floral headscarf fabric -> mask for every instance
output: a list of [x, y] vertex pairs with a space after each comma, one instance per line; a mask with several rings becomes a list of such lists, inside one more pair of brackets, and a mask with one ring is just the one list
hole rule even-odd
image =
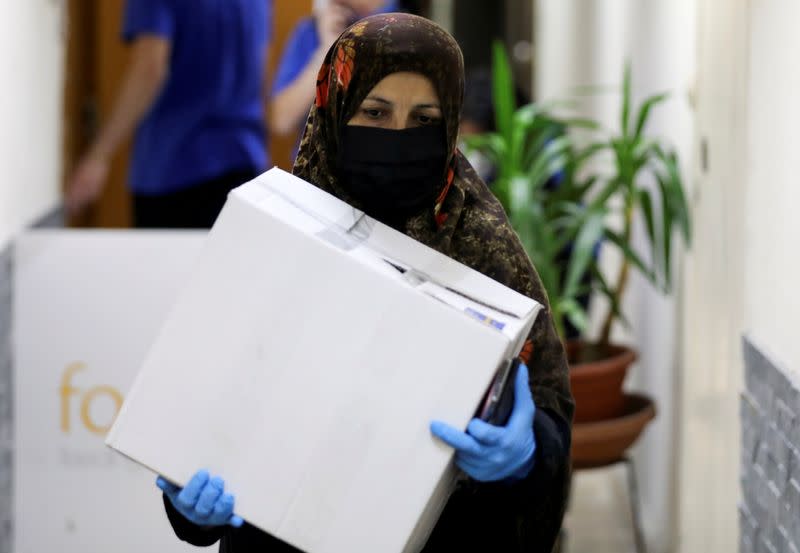
[[457, 158], [456, 147], [464, 84], [463, 60], [460, 48], [451, 35], [425, 18], [407, 14], [396, 13], [375, 16], [361, 20], [349, 28], [331, 48], [318, 74], [315, 102], [308, 120], [295, 165], [295, 173], [320, 186], [358, 207], [357, 202], [348, 197], [346, 190], [336, 180], [336, 164], [341, 129], [355, 114], [361, 103], [378, 82], [390, 74], [403, 71], [419, 73], [429, 78], [434, 85], [440, 100], [449, 155], [447, 165], [443, 167], [442, 186], [433, 209], [434, 215], [438, 214], [454, 178], [454, 170]]
[[[544, 304], [521, 356], [530, 367], [531, 389], [538, 410], [543, 410], [558, 421], [557, 427], [565, 429], [566, 437], [543, 436], [548, 432], [559, 434], [546, 425], [535, 428], [542, 452], [549, 438], [567, 441], [554, 448], [561, 453], [542, 459], [538, 455], [533, 478], [538, 484], [523, 483], [498, 490], [499, 484], [474, 484], [467, 494], [471, 497], [485, 497], [487, 502], [474, 510], [491, 509], [485, 516], [500, 516], [495, 501], [516, 506], [510, 516], [516, 517], [519, 542], [532, 551], [550, 551], [538, 548], [554, 540], [563, 516], [569, 479], [569, 431], [575, 406], [569, 388], [567, 363], [563, 348], [552, 323], [547, 297], [537, 273], [499, 203], [456, 147], [464, 83], [463, 57], [460, 48], [450, 34], [426, 19], [406, 14], [384, 14], [363, 19], [347, 29], [330, 49], [319, 73], [316, 99], [310, 110], [293, 174], [358, 207], [348, 195], [346, 184], [338, 181], [336, 164], [340, 131], [354, 115], [365, 97], [387, 75], [401, 71], [420, 73], [430, 79], [439, 96], [449, 157], [442, 174], [441, 188], [435, 204], [406, 220], [399, 230], [422, 243]], [[448, 518], [455, 496], [448, 504], [443, 519]]]

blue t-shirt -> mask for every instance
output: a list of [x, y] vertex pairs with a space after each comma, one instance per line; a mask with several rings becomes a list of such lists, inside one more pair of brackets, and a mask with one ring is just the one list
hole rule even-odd
[[232, 171], [247, 170], [262, 171], [268, 164], [263, 102], [263, 72], [266, 47], [271, 37], [272, 17], [272, 0], [127, 0], [124, 16], [123, 37], [128, 42], [141, 35], [153, 35], [169, 39], [171, 43], [169, 73], [162, 92], [136, 132], [129, 176], [129, 184], [134, 194], [159, 195], [173, 192]]

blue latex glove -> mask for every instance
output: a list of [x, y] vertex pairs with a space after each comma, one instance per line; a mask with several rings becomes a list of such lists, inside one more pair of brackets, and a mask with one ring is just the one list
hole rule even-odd
[[233, 514], [234, 504], [234, 496], [224, 491], [224, 481], [219, 477], [210, 477], [207, 470], [199, 470], [184, 488], [180, 488], [160, 476], [156, 479], [156, 484], [164, 493], [178, 512], [189, 521], [200, 526], [215, 526], [230, 525], [237, 528], [242, 526], [244, 522], [242, 518]]
[[524, 364], [520, 364], [516, 377], [514, 389], [514, 405], [507, 424], [503, 427], [494, 426], [476, 418], [469, 422], [466, 433], [439, 421], [433, 421], [430, 426], [432, 434], [456, 450], [455, 461], [457, 466], [473, 479], [484, 482], [495, 481], [511, 478], [524, 478], [529, 474], [533, 467], [536, 444], [533, 428], [533, 421], [536, 408], [529, 388], [528, 369]]

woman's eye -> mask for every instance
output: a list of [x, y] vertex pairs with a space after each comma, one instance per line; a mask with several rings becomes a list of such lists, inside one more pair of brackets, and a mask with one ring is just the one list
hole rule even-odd
[[367, 117], [371, 119], [378, 119], [383, 115], [383, 111], [379, 109], [372, 109], [366, 108], [368, 109], [362, 109], [362, 113]]
[[441, 119], [437, 118], [427, 115], [420, 114], [417, 118], [418, 123], [422, 125], [435, 125], [440, 123]]

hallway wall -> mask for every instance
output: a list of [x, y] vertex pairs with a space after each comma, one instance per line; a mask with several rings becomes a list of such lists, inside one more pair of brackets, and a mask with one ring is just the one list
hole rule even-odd
[[0, 73], [3, 77], [0, 92], [0, 229], [0, 553], [11, 552], [12, 510], [12, 473], [13, 443], [11, 353], [11, 263], [10, 241], [19, 231], [52, 210], [58, 203], [60, 194], [61, 114], [64, 44], [63, 37], [62, 2], [51, 0], [26, 0], [4, 3], [3, 17], [0, 21]]
[[64, 3], [51, 0], [28, 0], [4, 3], [3, 17], [0, 21], [0, 73], [3, 77], [0, 98], [0, 168], [0, 249], [21, 228], [38, 218], [57, 204], [60, 192], [60, 177], [63, 63], [64, 48], [62, 11]]
[[[698, 241], [687, 266], [681, 469], [681, 551], [729, 552], [737, 549], [765, 539], [782, 551], [788, 534], [797, 533], [778, 513], [791, 503], [793, 521], [797, 521], [798, 496], [789, 492], [800, 485], [791, 468], [799, 465], [786, 450], [786, 439], [797, 448], [797, 378], [800, 374], [800, 343], [796, 335], [800, 297], [795, 289], [800, 275], [800, 259], [796, 254], [800, 223], [795, 210], [800, 201], [795, 172], [800, 158], [800, 141], [796, 129], [800, 77], [796, 69], [800, 45], [795, 23], [800, 15], [800, 6], [791, 0], [704, 0], [699, 3], [698, 148], [706, 162], [697, 164], [694, 206]], [[748, 385], [743, 387], [743, 335]], [[743, 505], [741, 528], [736, 505]]]

